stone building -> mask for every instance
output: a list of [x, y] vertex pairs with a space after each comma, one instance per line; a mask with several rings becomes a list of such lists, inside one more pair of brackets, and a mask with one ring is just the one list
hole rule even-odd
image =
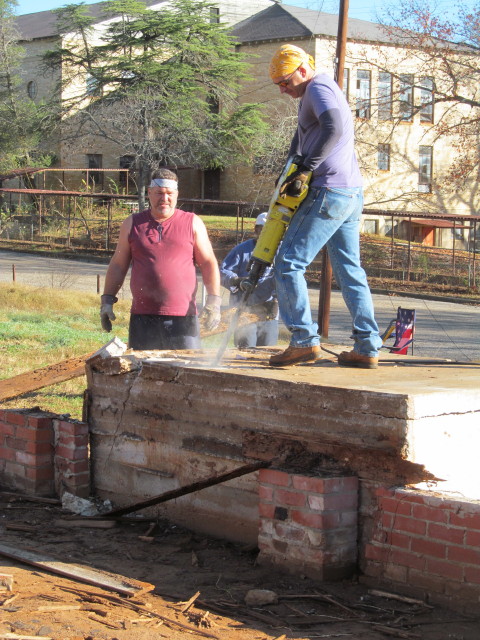
[[[351, 105], [357, 131], [357, 151], [365, 180], [367, 209], [390, 212], [399, 210], [426, 213], [473, 214], [479, 206], [476, 181], [467, 182], [462, 192], [445, 189], [445, 176], [452, 157], [452, 138], [445, 135], [438, 138], [435, 125], [444, 114], [446, 107], [433, 104], [434, 88], [440, 87], [444, 79], [430, 75], [421, 48], [413, 52], [380, 25], [361, 20], [349, 19], [344, 82], [344, 91]], [[181, 187], [184, 197], [202, 197], [225, 200], [239, 200], [264, 203], [269, 201], [273, 178], [284, 155], [295, 123], [296, 104], [273, 86], [268, 75], [268, 65], [274, 51], [283, 43], [290, 42], [301, 46], [315, 57], [317, 65], [333, 75], [334, 67], [338, 17], [269, 0], [258, 2], [240, 2], [236, 0], [224, 0], [218, 3], [218, 13], [211, 17], [234, 25], [233, 34], [238, 39], [238, 49], [246, 53], [250, 62], [253, 79], [245, 84], [242, 101], [262, 103], [273, 127], [265, 153], [252, 167], [246, 164], [215, 171], [188, 171]], [[48, 11], [18, 17], [18, 21], [27, 55], [22, 73], [26, 91], [32, 99], [40, 99], [49, 93], [58, 79], [41, 71], [40, 56], [56, 42], [54, 13]], [[93, 135], [66, 143], [60, 141], [54, 149], [60, 166], [76, 168], [126, 168], [132, 160], [119, 146]], [[377, 216], [365, 220], [367, 231], [384, 234], [390, 233], [390, 216]], [[451, 245], [453, 230], [449, 228], [434, 228], [435, 244]], [[100, 31], [105, 22], [100, 3], [88, 6], [89, 13], [98, 19], [97, 26]], [[427, 233], [417, 228], [417, 235], [432, 238], [430, 226]], [[150, 4], [152, 8], [165, 6], [163, 2]], [[265, 163], [268, 158], [275, 161], [269, 168]]]

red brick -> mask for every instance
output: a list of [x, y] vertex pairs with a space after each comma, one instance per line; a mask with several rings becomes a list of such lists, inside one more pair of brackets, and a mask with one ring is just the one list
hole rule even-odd
[[22, 439], [11, 437], [7, 437], [5, 443], [6, 446], [16, 450], [19, 451], [25, 451], [25, 448], [27, 441]]
[[28, 453], [36, 454], [40, 454], [51, 453], [53, 456], [53, 444], [49, 442], [31, 442], [27, 441], [25, 444], [24, 451]]
[[480, 550], [470, 548], [450, 546], [448, 548], [448, 559], [453, 562], [476, 565], [480, 566]]
[[43, 454], [37, 455], [25, 452], [17, 451], [17, 461], [28, 466], [35, 467], [46, 465], [52, 463], [52, 456], [47, 454]]
[[350, 512], [340, 512], [340, 522], [341, 526], [350, 527], [357, 526], [358, 520], [358, 511], [357, 510]]
[[394, 494], [396, 500], [399, 500], [403, 502], [408, 502], [416, 504], [425, 504], [428, 499], [426, 495], [421, 493], [403, 490], [399, 490], [397, 489]]
[[318, 494], [352, 491], [356, 491], [358, 488], [358, 478], [355, 476], [343, 477], [345, 476], [320, 478], [320, 477], [297, 476], [299, 475], [293, 477], [293, 487], [298, 490], [306, 491], [312, 493], [320, 493]]
[[403, 531], [413, 533], [419, 535], [425, 535], [426, 531], [426, 522], [412, 518], [405, 517], [401, 516], [394, 517], [394, 523], [393, 527], [399, 531]]
[[381, 575], [381, 579], [385, 578], [394, 581], [398, 583], [406, 583], [408, 580], [408, 575], [410, 570], [406, 567], [391, 563], [386, 563], [384, 566], [384, 570]]
[[14, 436], [16, 431], [16, 429], [15, 425], [13, 425], [5, 423], [0, 422], [0, 435], [5, 437], [8, 436]]
[[391, 530], [393, 528], [394, 524], [394, 516], [391, 514], [382, 512], [379, 519], [379, 523], [381, 527], [387, 530]]
[[411, 541], [411, 551], [423, 554], [426, 556], [431, 556], [436, 558], [445, 559], [447, 551], [447, 547], [445, 543], [441, 543], [430, 541], [432, 540], [424, 539], [413, 538]]
[[324, 501], [326, 511], [327, 510], [356, 511], [358, 507], [358, 493], [343, 493], [341, 494], [337, 494], [335, 495], [331, 494], [324, 496]]
[[277, 470], [271, 469], [260, 469], [259, 474], [259, 480], [260, 482], [282, 487], [289, 487], [291, 484], [291, 475], [285, 472]]
[[431, 573], [455, 580], [460, 581], [463, 579], [463, 567], [454, 562], [444, 561], [431, 558], [427, 559], [426, 569], [427, 573]]
[[403, 551], [398, 549], [392, 549], [389, 557], [389, 561], [395, 564], [412, 568], [420, 570], [423, 570], [425, 566], [425, 558], [421, 556], [416, 555], [407, 551]]
[[395, 491], [392, 489], [388, 489], [382, 486], [377, 488], [374, 492], [376, 496], [381, 497], [392, 497], [395, 495]]
[[42, 467], [25, 467], [25, 476], [29, 479], [37, 481], [49, 480], [53, 480], [54, 474], [53, 466], [46, 466]]
[[392, 513], [398, 515], [411, 516], [412, 511], [412, 507], [411, 503], [393, 498], [381, 498], [379, 501], [379, 508], [386, 512]]
[[466, 566], [464, 569], [464, 576], [465, 582], [480, 585], [480, 567], [475, 567]]
[[56, 447], [55, 452], [56, 456], [62, 457], [68, 460], [80, 460], [88, 458], [88, 451], [87, 447], [79, 447], [71, 448], [60, 445]]
[[61, 434], [58, 439], [58, 444], [65, 446], [74, 448], [76, 447], [87, 446], [89, 441], [88, 435], [84, 435], [74, 436], [68, 435], [64, 437]]
[[53, 422], [52, 417], [42, 416], [28, 416], [27, 421], [28, 426], [38, 429], [44, 430], [45, 429], [49, 429], [53, 427]]
[[424, 589], [426, 591], [432, 593], [444, 593], [445, 587], [445, 579], [441, 577], [426, 572], [409, 569], [409, 584], [415, 587]]
[[297, 523], [308, 527], [320, 529], [325, 529], [325, 521], [326, 519], [324, 515], [316, 514], [309, 511], [303, 512], [296, 510], [292, 510], [291, 515], [291, 520]]
[[450, 513], [450, 524], [454, 526], [464, 527], [468, 529], [473, 529], [480, 530], [480, 514], [460, 513], [461, 514], [454, 513]]
[[378, 561], [384, 563], [386, 563], [389, 558], [390, 551], [388, 547], [369, 544], [365, 545], [365, 558], [369, 560]]
[[411, 535], [410, 536], [393, 531], [388, 533], [388, 537], [387, 539], [388, 543], [395, 547], [397, 547], [406, 550], [410, 550], [410, 545], [412, 541]]
[[306, 495], [302, 493], [294, 491], [290, 491], [283, 489], [275, 489], [275, 495], [274, 501], [279, 505], [300, 506], [304, 506], [306, 501]]
[[259, 513], [260, 517], [273, 519], [274, 518], [275, 506], [272, 504], [266, 504], [260, 503], [259, 506]]
[[413, 505], [412, 516], [416, 518], [429, 521], [429, 522], [446, 523], [448, 522], [448, 512], [442, 510], [434, 507], [430, 507], [423, 505]]
[[5, 469], [4, 471], [7, 476], [14, 476], [20, 478], [25, 478], [27, 474], [27, 468], [23, 465], [14, 461], [7, 460], [5, 464]]
[[[88, 424], [83, 422], [56, 421], [56, 427], [61, 438], [65, 435], [79, 436], [88, 434]], [[259, 472], [268, 471], [268, 469], [263, 469]]]
[[441, 524], [429, 523], [428, 526], [428, 536], [429, 538], [441, 540], [455, 544], [463, 544], [465, 536], [465, 530], [460, 528], [455, 528], [450, 526], [446, 526]]
[[16, 437], [31, 441], [40, 442], [53, 442], [53, 430], [49, 429], [36, 429], [29, 427], [17, 427], [16, 432]]
[[480, 547], [480, 532], [472, 531], [466, 531], [465, 542], [466, 546], [469, 546]]
[[475, 585], [467, 584], [463, 584], [456, 582], [450, 582], [450, 581], [446, 583], [445, 589], [445, 593], [454, 597], [458, 603], [460, 600], [464, 605], [468, 602], [478, 606], [479, 598], [479, 588]]
[[16, 450], [13, 449], [9, 447], [0, 446], [0, 460], [9, 460], [11, 461], [16, 460]]
[[90, 495], [90, 486], [91, 485], [87, 484], [86, 485], [78, 486], [73, 486], [67, 485], [67, 489], [69, 489], [72, 494], [79, 497], [88, 498]]
[[5, 413], [4, 420], [9, 423], [22, 426], [26, 424], [27, 417], [25, 413], [21, 413], [14, 411], [6, 411]]
[[274, 535], [279, 539], [284, 540], [290, 543], [293, 542], [303, 542], [305, 538], [305, 530], [302, 528], [296, 528], [283, 523], [277, 522], [274, 526]]
[[271, 501], [273, 500], [273, 488], [264, 486], [263, 485], [259, 485], [258, 490], [258, 495], [260, 500]]

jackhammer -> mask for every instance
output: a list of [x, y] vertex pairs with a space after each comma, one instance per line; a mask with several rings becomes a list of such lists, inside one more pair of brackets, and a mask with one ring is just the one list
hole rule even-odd
[[289, 195], [288, 189], [282, 192], [283, 183], [287, 180], [290, 175], [296, 172], [301, 162], [301, 157], [293, 156], [288, 159], [277, 182], [276, 187], [269, 206], [267, 220], [257, 240], [250, 262], [248, 275], [240, 282], [239, 287], [242, 292], [242, 297], [213, 363], [213, 366], [218, 366], [225, 352], [229, 341], [237, 326], [241, 314], [245, 309], [250, 296], [268, 267], [272, 265], [274, 259], [285, 232], [294, 215], [307, 195], [309, 179], [297, 186], [293, 181], [295, 195]]

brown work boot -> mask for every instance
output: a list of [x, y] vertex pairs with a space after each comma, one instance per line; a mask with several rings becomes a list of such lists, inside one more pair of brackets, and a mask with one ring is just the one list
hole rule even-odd
[[348, 352], [347, 351], [341, 352], [338, 356], [338, 365], [346, 367], [352, 367], [368, 369], [374, 369], [378, 368], [378, 357], [371, 357], [364, 355], [358, 353], [352, 350]]
[[321, 350], [319, 346], [297, 347], [289, 346], [285, 351], [279, 354], [271, 356], [268, 363], [272, 366], [285, 366], [292, 365], [303, 362], [315, 361], [319, 359]]

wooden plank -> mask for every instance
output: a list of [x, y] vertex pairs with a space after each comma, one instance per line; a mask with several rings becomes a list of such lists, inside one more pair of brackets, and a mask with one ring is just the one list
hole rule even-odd
[[91, 352], [81, 356], [70, 358], [58, 363], [34, 370], [0, 381], [0, 401], [4, 401], [39, 389], [48, 386], [62, 382], [85, 375], [85, 362], [95, 352]]
[[154, 585], [142, 582], [107, 572], [84, 566], [71, 563], [65, 563], [44, 555], [26, 550], [0, 544], [0, 555], [65, 577], [80, 582], [94, 585], [98, 587], [113, 591], [129, 596], [138, 595], [150, 591], [154, 589]]
[[126, 345], [115, 337], [99, 349], [81, 356], [73, 357], [57, 363], [41, 368], [23, 373], [8, 379], [0, 380], [0, 402], [9, 399], [49, 386], [63, 382], [86, 374], [85, 365], [87, 360], [95, 358], [103, 358], [124, 353], [126, 349]]

